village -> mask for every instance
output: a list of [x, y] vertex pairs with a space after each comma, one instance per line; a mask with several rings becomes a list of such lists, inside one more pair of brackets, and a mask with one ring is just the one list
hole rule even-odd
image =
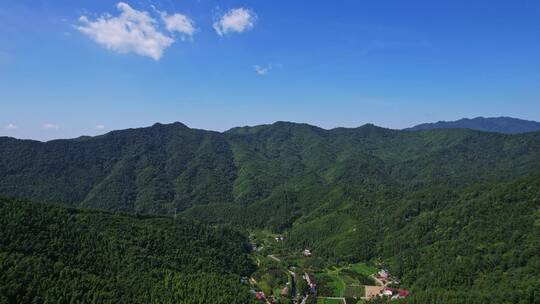
[[282, 247], [285, 236], [264, 233], [251, 237], [253, 254], [258, 266], [257, 272], [251, 277], [241, 279], [244, 283], [249, 285], [251, 291], [259, 302], [270, 304], [286, 303], [303, 304], [332, 304], [336, 303], [349, 304], [367, 303], [376, 299], [384, 299], [390, 301], [407, 298], [410, 294], [408, 290], [400, 287], [400, 281], [381, 265], [374, 265], [363, 263], [327, 266], [323, 264], [314, 251], [308, 248], [294, 252], [289, 252]]

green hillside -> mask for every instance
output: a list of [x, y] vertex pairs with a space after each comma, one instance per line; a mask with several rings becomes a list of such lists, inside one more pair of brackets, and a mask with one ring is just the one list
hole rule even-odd
[[12, 200], [0, 199], [0, 303], [225, 303], [253, 303], [248, 288], [240, 284], [240, 276], [251, 273], [253, 266], [247, 254], [248, 246], [244, 238], [232, 230], [211, 228], [191, 221], [162, 217], [117, 215], [96, 211], [85, 211]]
[[464, 186], [474, 182], [490, 180], [506, 180], [540, 170], [540, 132], [513, 136], [464, 130], [439, 130], [412, 132], [385, 129], [370, 125], [358, 128], [325, 130], [310, 125], [279, 122], [272, 125], [238, 128], [222, 133], [191, 129], [180, 123], [165, 125], [157, 124], [148, 128], [115, 131], [99, 137], [41, 142], [0, 138], [0, 194], [47, 202], [59, 202], [71, 206], [89, 207], [117, 211], [168, 214], [207, 204], [230, 205], [226, 208], [247, 207], [250, 213], [259, 211], [261, 220], [256, 225], [277, 229], [290, 226], [293, 220], [327, 200], [342, 201], [355, 200], [364, 193], [389, 188], [415, 190], [434, 185]]
[[540, 299], [540, 182], [540, 175], [536, 174], [507, 183], [487, 183], [470, 187], [460, 191], [437, 188], [380, 199], [376, 197], [366, 198], [371, 210], [361, 205], [355, 205], [333, 212], [327, 209], [312, 215], [296, 223], [288, 236], [287, 245], [299, 252], [303, 248], [310, 248], [325, 260], [337, 263], [355, 261], [380, 260], [413, 291], [413, 297], [406, 303], [537, 303]]
[[70, 140], [58, 140], [45, 143], [34, 141], [24, 141], [7, 138], [0, 139], [0, 193], [45, 202], [58, 202], [73, 206], [99, 208], [115, 211], [147, 212], [164, 214], [174, 212], [175, 208], [184, 209], [195, 203], [205, 203], [231, 200], [232, 184], [236, 177], [232, 153], [226, 140], [218, 133], [190, 129], [179, 123], [168, 125], [157, 124], [149, 128], [115, 131], [99, 137]]
[[140, 213], [178, 214], [213, 224], [231, 224], [242, 229], [265, 229], [287, 235], [284, 247], [295, 252], [310, 247], [317, 261], [329, 264], [381, 261], [413, 291], [415, 303], [478, 303], [490, 298], [493, 303], [534, 303], [538, 301], [540, 236], [540, 184], [540, 133], [509, 135], [458, 129], [442, 129], [423, 131], [402, 131], [385, 129], [370, 125], [350, 129], [342, 128], [327, 130], [304, 124], [278, 122], [271, 125], [237, 128], [221, 133], [190, 129], [180, 123], [113, 132], [99, 137], [40, 142], [0, 138], [0, 194], [47, 202], [58, 202], [71, 206]]

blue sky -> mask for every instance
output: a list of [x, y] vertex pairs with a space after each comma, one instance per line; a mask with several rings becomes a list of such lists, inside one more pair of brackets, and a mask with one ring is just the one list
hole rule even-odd
[[[222, 131], [235, 126], [269, 123], [280, 120], [305, 122], [327, 128], [339, 126], [354, 127], [370, 122], [384, 127], [401, 128], [419, 123], [479, 116], [511, 116], [540, 121], [540, 2], [536, 0], [504, 1], [361, 0], [339, 1], [295, 1], [125, 0], [121, 1], [37, 0], [0, 0], [0, 135], [43, 140], [100, 134], [115, 129], [145, 126], [158, 122], [180, 121], [191, 127]], [[146, 26], [146, 34], [138, 38], [115, 26], [139, 17], [143, 14], [149, 23], [134, 22], [134, 31]], [[129, 16], [122, 19], [121, 12], [129, 12]]]

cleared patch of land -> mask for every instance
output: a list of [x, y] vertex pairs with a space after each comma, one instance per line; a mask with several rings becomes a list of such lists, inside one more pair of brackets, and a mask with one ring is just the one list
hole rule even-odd
[[369, 299], [377, 297], [383, 289], [383, 286], [364, 286], [365, 290], [365, 297]]
[[364, 263], [358, 263], [350, 265], [350, 269], [360, 274], [364, 275], [369, 276], [377, 272], [377, 268], [368, 265]]
[[364, 285], [376, 285], [370, 277], [377, 269], [364, 263], [357, 263], [344, 266], [334, 266], [314, 273], [315, 279], [318, 285], [318, 293], [320, 296], [331, 297], [343, 297], [360, 298], [364, 296]]

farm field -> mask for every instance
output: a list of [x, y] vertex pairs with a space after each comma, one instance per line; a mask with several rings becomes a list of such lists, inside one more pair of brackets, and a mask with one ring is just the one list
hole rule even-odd
[[370, 285], [375, 283], [369, 276], [376, 272], [377, 269], [364, 263], [358, 263], [345, 266], [333, 266], [314, 273], [314, 277], [318, 283], [318, 295], [325, 297], [354, 297], [359, 298], [364, 296], [364, 285]]
[[[321, 298], [318, 298], [317, 300], [317, 304], [341, 304], [345, 303], [343, 299], [322, 298]], [[358, 301], [354, 303], [349, 301], [348, 300], [347, 304], [363, 304], [368, 303], [361, 299], [358, 300]]]
[[344, 303], [342, 299], [332, 299], [322, 298], [318, 298], [317, 300], [317, 304], [342, 304]]
[[367, 276], [374, 274], [377, 270], [377, 268], [368, 265], [364, 263], [355, 263], [357, 264], [352, 264], [350, 267], [350, 269], [360, 274]]

